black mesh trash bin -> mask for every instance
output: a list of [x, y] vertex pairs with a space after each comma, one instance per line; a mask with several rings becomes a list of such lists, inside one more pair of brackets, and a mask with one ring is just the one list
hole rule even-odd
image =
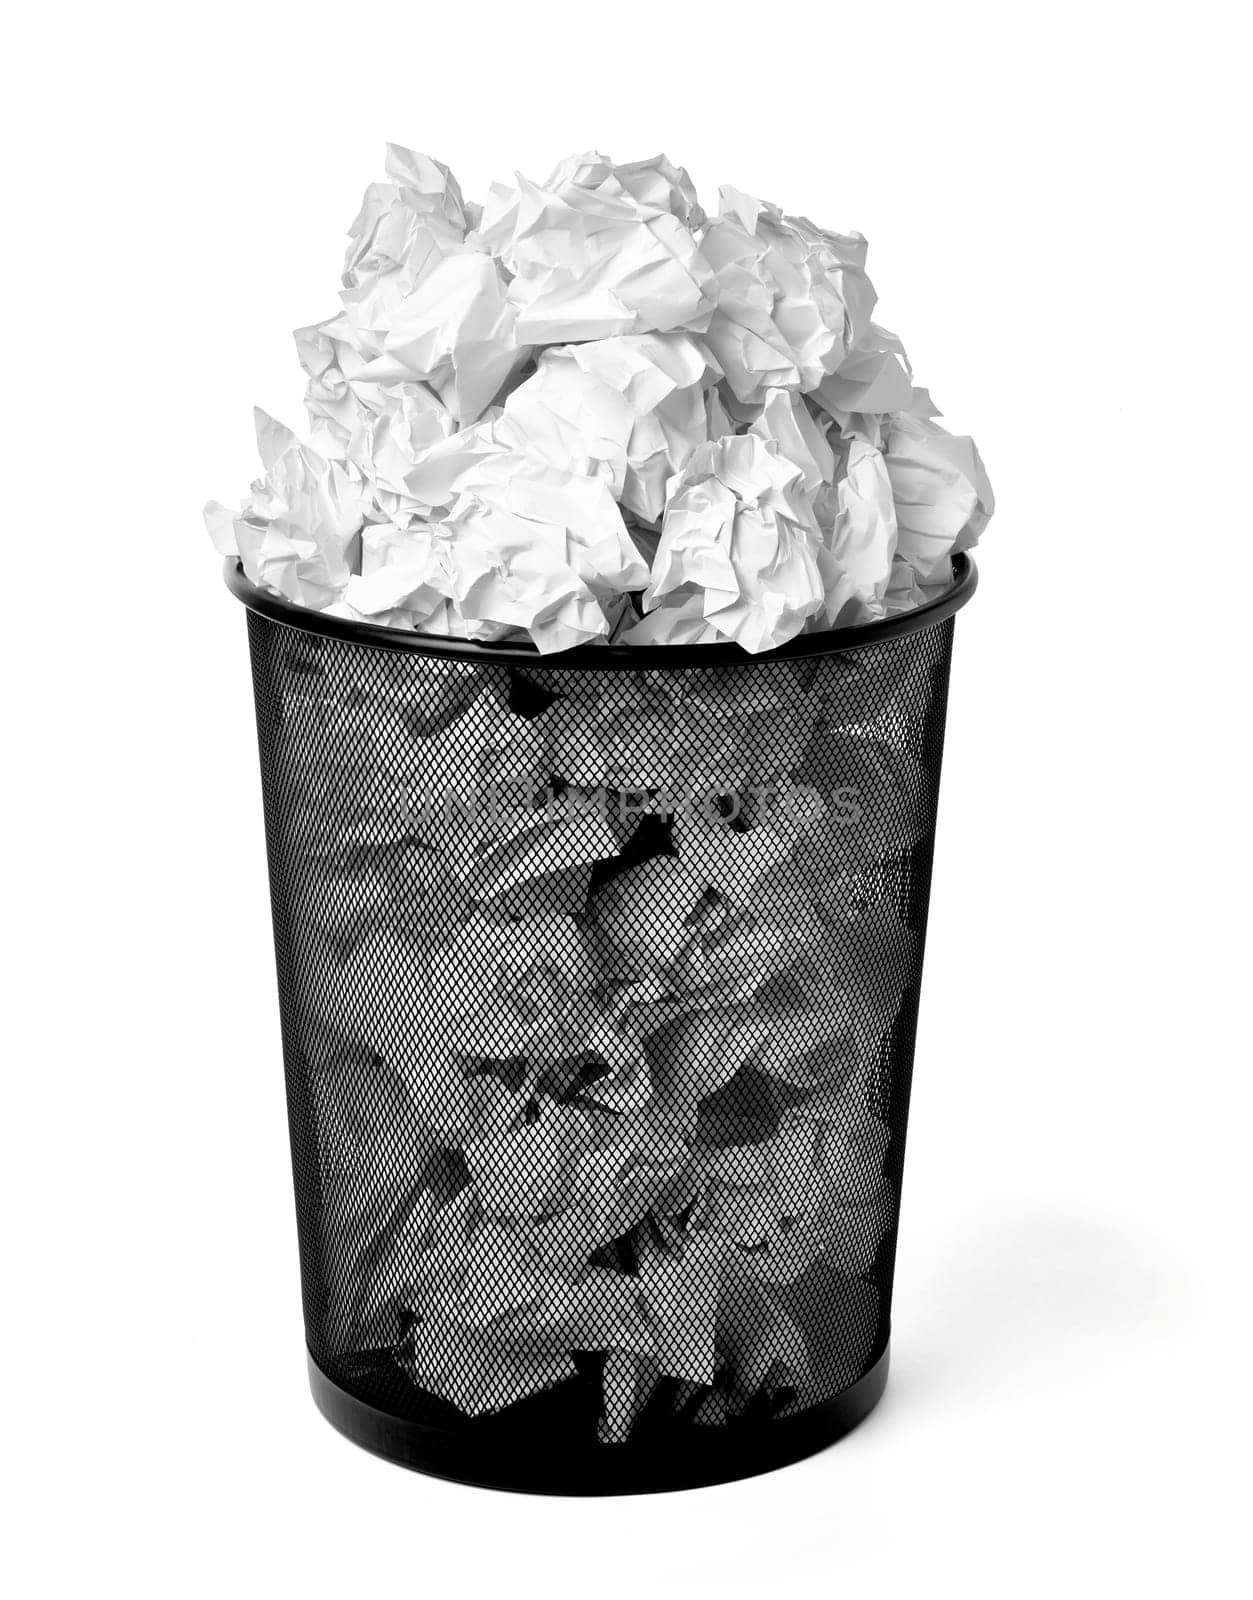
[[891, 1288], [954, 615], [975, 588], [974, 566], [963, 556], [944, 599], [907, 615], [752, 657], [733, 647], [589, 648], [546, 659], [527, 649], [459, 644], [323, 617], [270, 597], [228, 573], [249, 613], [309, 1361], [314, 1397], [329, 1420], [358, 1443], [420, 1470], [499, 1487], [570, 1493], [656, 1490], [724, 1480], [784, 1464], [833, 1441], [871, 1410], [886, 1383]]

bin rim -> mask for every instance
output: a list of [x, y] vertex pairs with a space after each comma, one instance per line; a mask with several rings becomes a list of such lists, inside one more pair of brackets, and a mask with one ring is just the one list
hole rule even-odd
[[245, 576], [238, 558], [227, 557], [223, 571], [227, 586], [250, 612], [310, 635], [368, 647], [462, 662], [560, 670], [651, 670], [693, 667], [711, 668], [836, 655], [896, 639], [934, 627], [956, 614], [970, 599], [977, 586], [978, 570], [972, 557], [964, 551], [953, 556], [954, 581], [942, 595], [923, 605], [874, 622], [801, 635], [774, 650], [753, 654], [733, 642], [699, 645], [580, 645], [564, 651], [543, 653], [532, 644], [483, 642], [452, 639], [337, 617], [288, 601], [255, 585]]

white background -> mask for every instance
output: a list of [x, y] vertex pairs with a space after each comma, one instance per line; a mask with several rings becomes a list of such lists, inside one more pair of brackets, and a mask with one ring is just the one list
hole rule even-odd
[[[1248, 830], [1249, 240], [1240, 12], [1234, 5], [721, 4], [309, 4], [31, 5], [7, 24], [4, 433], [7, 976], [4, 1158], [4, 1587], [26, 1596], [524, 1595], [1169, 1596], [1248, 1593], [1237, 1523], [1248, 1507]], [[725, 180], [868, 238], [882, 308], [955, 428], [976, 433], [999, 495], [977, 597], [958, 630], [887, 1398], [861, 1430], [822, 1456], [772, 1477], [697, 1493], [614, 1504], [495, 1496], [404, 1474], [349, 1446], [320, 1421], [307, 1397], [245, 628], [198, 521], [204, 498], [237, 499], [254, 473], [251, 403], [298, 423], [301, 382], [287, 330], [333, 311], [343, 233], [390, 137], [451, 161], [471, 195], [516, 166], [538, 178], [565, 152], [598, 145], [622, 161], [664, 149], [691, 169], [707, 202]]]

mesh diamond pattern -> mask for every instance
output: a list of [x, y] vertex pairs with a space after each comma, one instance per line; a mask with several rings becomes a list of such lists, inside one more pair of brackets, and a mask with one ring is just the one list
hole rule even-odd
[[510, 666], [345, 643], [249, 613], [308, 1343], [314, 1359], [346, 1391], [393, 1416], [452, 1429], [544, 1430], [545, 1437], [616, 1442], [790, 1416], [844, 1391], [885, 1349], [953, 622], [831, 656], [702, 667]]

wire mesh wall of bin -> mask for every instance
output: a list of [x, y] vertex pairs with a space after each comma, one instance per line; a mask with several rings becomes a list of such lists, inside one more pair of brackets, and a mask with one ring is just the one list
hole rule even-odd
[[784, 1464], [831, 1442], [870, 1411], [886, 1382], [891, 1290], [954, 617], [975, 586], [974, 566], [963, 557], [950, 595], [914, 614], [751, 657], [732, 647], [591, 648], [546, 659], [526, 649], [454, 644], [321, 617], [260, 593], [233, 571], [229, 583], [248, 604], [310, 1374], [319, 1408], [356, 1442], [418, 1469], [493, 1486], [571, 1493], [643, 1491], [724, 1480]]

